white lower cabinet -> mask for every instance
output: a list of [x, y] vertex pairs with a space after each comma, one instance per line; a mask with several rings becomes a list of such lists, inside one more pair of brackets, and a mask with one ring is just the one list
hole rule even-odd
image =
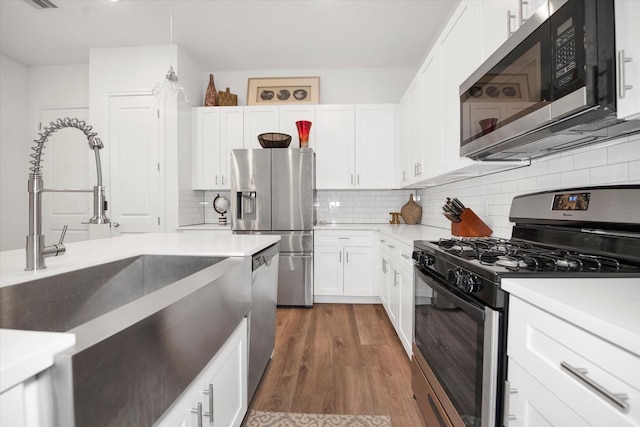
[[192, 383], [156, 423], [156, 427], [199, 427], [203, 426], [224, 427], [236, 427], [240, 426], [247, 411], [248, 403], [247, 394], [248, 364], [247, 341], [247, 321], [245, 317], [220, 350]]
[[379, 268], [377, 272], [383, 272], [378, 281], [380, 288], [380, 298], [390, 320], [393, 325], [408, 356], [411, 357], [412, 353], [414, 304], [413, 263], [411, 259], [412, 247], [382, 233], [377, 233], [376, 240]]
[[605, 426], [628, 427], [640, 425], [640, 357], [589, 331], [587, 325], [575, 325], [564, 320], [563, 313], [549, 312], [511, 295], [509, 309], [508, 351], [508, 405], [506, 409], [505, 426], [511, 427], [532, 426]]
[[314, 295], [321, 296], [337, 296], [370, 297], [374, 296], [373, 273], [371, 266], [373, 262], [373, 231], [360, 231], [316, 230], [314, 237]]

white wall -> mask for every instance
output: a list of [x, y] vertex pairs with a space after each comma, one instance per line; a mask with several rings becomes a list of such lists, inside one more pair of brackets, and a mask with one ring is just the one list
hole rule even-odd
[[[405, 68], [398, 68], [350, 69], [319, 69], [275, 70], [219, 72], [212, 71], [208, 72], [213, 74], [216, 87], [219, 91], [229, 87], [231, 92], [238, 95], [238, 105], [246, 105], [248, 78], [263, 77], [320, 76], [320, 104], [380, 103], [398, 103], [416, 72], [416, 68], [409, 67]], [[205, 94], [209, 74], [204, 74], [203, 79], [202, 94]]]
[[6, 250], [24, 247], [26, 241], [25, 237], [28, 233], [28, 207], [27, 186], [30, 144], [34, 138], [27, 130], [28, 80], [27, 67], [3, 55], [0, 55], [0, 208], [0, 250]]

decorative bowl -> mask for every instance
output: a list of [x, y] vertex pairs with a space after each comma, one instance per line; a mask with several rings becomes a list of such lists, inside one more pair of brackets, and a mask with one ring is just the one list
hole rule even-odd
[[265, 133], [258, 135], [259, 144], [264, 148], [287, 148], [290, 144], [292, 138], [290, 135], [281, 133]]

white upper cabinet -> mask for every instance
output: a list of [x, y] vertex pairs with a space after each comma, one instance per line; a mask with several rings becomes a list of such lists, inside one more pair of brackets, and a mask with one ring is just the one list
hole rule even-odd
[[482, 54], [483, 60], [487, 58], [497, 50], [499, 46], [503, 43], [539, 8], [547, 4], [547, 0], [484, 0], [481, 2], [482, 24], [481, 32], [482, 44]]
[[442, 148], [442, 167], [440, 172], [449, 172], [469, 165], [474, 162], [469, 159], [460, 157], [460, 110], [459, 87], [468, 76], [480, 65], [482, 60], [480, 38], [476, 36], [480, 31], [480, 9], [481, 3], [471, 0], [462, 2], [445, 28], [438, 42], [441, 58], [441, 80]]
[[422, 113], [422, 80], [419, 74], [411, 84], [407, 92], [407, 105], [406, 109], [408, 129], [407, 130], [407, 161], [402, 163], [407, 163], [408, 167], [408, 184], [418, 181], [422, 175], [423, 161], [423, 139], [421, 122], [423, 118]]
[[220, 189], [228, 189], [230, 184], [229, 174], [230, 162], [230, 153], [232, 149], [243, 148], [243, 107], [198, 107], [193, 109], [193, 148], [192, 153], [193, 157], [192, 182], [193, 189], [201, 190]]
[[244, 148], [249, 149], [258, 149], [262, 148], [257, 138], [257, 136], [263, 133], [268, 133], [279, 132], [280, 127], [279, 106], [250, 106], [244, 108]]
[[318, 105], [316, 111], [317, 128], [316, 133], [316, 185], [318, 189], [352, 189], [355, 163], [355, 109], [353, 105]]
[[[249, 149], [262, 148], [256, 136], [265, 133], [279, 132], [287, 134], [292, 137], [290, 148], [294, 148], [299, 147], [299, 142], [298, 133], [295, 122], [300, 120], [315, 121], [315, 112], [316, 106], [312, 105], [304, 106], [251, 106], [245, 107], [244, 126], [244, 147]], [[312, 124], [309, 143], [311, 148], [314, 148], [315, 140], [315, 129]]]
[[418, 123], [422, 125], [421, 135], [421, 149], [424, 145], [424, 154], [421, 150], [416, 156], [421, 155], [423, 160], [418, 167], [419, 177], [424, 176], [434, 176], [441, 170], [442, 158], [442, 119], [440, 83], [441, 79], [440, 60], [440, 54], [436, 48], [427, 58], [424, 66], [420, 73], [422, 96], [421, 120]]
[[283, 106], [280, 106], [279, 122], [280, 121], [279, 131], [292, 136], [290, 148], [299, 148], [299, 136], [296, 124], [296, 122], [301, 120], [310, 121], [312, 124], [309, 134], [309, 147], [315, 150], [316, 140], [315, 136], [317, 127], [316, 120], [316, 106], [295, 106]]
[[355, 105], [355, 171], [354, 184], [358, 188], [387, 189], [394, 188], [395, 162], [395, 126], [397, 105], [392, 104], [373, 104], [369, 105]]
[[618, 74], [617, 81], [617, 96], [618, 118], [623, 119], [640, 119], [640, 2], [636, 0], [616, 0], [615, 5], [615, 15], [616, 33], [617, 65]]
[[372, 104], [370, 105], [318, 105], [316, 112], [317, 127], [316, 132], [316, 181], [318, 189], [373, 189], [394, 188], [395, 160], [395, 121], [397, 105], [388, 104]]

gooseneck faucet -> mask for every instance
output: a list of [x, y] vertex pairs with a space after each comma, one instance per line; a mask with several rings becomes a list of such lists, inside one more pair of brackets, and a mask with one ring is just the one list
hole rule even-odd
[[[65, 253], [63, 242], [66, 226], [63, 231], [59, 244], [46, 245], [42, 233], [42, 192], [93, 192], [94, 198], [93, 202], [94, 216], [89, 220], [89, 224], [106, 224], [110, 222], [105, 214], [106, 204], [104, 188], [102, 184], [102, 174], [99, 151], [104, 145], [92, 128], [83, 121], [75, 118], [64, 118], [52, 122], [39, 134], [40, 138], [33, 141], [37, 144], [32, 148], [33, 153], [29, 154], [32, 158], [28, 181], [29, 203], [29, 233], [26, 238], [26, 271], [45, 269], [45, 257], [57, 256]], [[97, 185], [91, 190], [65, 189], [45, 189], [41, 170], [42, 150], [50, 135], [64, 128], [75, 128], [83, 132], [88, 140], [89, 148], [94, 151], [95, 155], [97, 175]]]

